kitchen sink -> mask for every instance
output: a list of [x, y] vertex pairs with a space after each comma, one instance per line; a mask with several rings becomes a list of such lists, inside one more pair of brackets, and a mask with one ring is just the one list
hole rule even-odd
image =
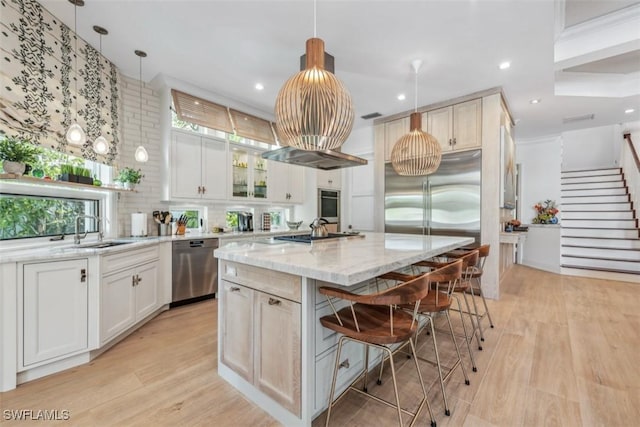
[[129, 241], [106, 241], [102, 242], [99, 242], [74, 246], [73, 248], [78, 249], [96, 249], [107, 248], [117, 246], [134, 243]]

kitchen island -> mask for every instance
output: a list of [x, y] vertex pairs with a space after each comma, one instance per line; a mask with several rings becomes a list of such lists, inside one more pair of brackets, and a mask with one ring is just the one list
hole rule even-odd
[[[418, 261], [438, 255], [473, 242], [473, 238], [372, 233], [362, 235], [307, 243], [292, 243], [269, 239], [229, 243], [216, 250], [214, 254], [219, 260], [218, 374], [284, 425], [308, 426], [328, 405], [330, 383], [338, 339], [337, 334], [322, 327], [318, 319], [332, 312], [327, 300], [316, 291], [319, 286], [347, 286], [351, 292], [364, 293], [375, 292], [377, 275], [406, 267]], [[340, 393], [361, 372], [364, 362], [364, 347], [350, 341], [343, 347], [341, 366], [337, 380], [336, 393]], [[372, 366], [379, 362], [379, 356], [369, 359]], [[336, 301], [336, 310], [344, 306], [344, 301]]]

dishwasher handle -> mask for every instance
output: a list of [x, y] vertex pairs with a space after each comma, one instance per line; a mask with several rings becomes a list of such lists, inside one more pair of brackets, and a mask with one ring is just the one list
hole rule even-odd
[[195, 240], [189, 242], [190, 247], [194, 248], [197, 247], [204, 247], [204, 240]]

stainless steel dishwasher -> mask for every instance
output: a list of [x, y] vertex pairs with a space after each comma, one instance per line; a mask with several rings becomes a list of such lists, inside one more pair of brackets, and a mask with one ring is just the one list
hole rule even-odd
[[219, 239], [195, 239], [189, 240], [173, 241], [172, 246], [172, 306], [214, 297], [218, 287], [218, 263], [212, 252], [219, 246]]

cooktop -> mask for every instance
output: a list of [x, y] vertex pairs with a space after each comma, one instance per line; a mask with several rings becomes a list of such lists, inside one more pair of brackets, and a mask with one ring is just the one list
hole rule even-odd
[[279, 240], [293, 242], [311, 243], [313, 241], [333, 239], [342, 238], [359, 235], [359, 233], [329, 233], [328, 236], [322, 237], [312, 237], [311, 234], [305, 235], [293, 235], [277, 236], [272, 239]]

